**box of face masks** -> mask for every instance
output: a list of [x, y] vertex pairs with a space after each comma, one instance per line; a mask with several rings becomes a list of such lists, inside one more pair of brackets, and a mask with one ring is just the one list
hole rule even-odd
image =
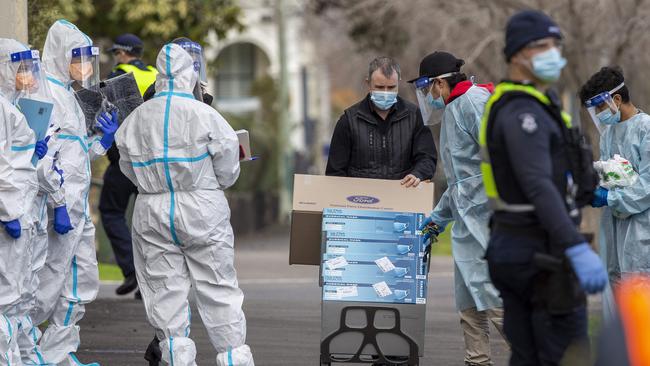
[[321, 248], [322, 214], [325, 208], [368, 210], [390, 212], [410, 212], [427, 214], [433, 209], [434, 191], [434, 183], [422, 183], [416, 188], [406, 188], [400, 184], [400, 181], [312, 175], [294, 175], [293, 208], [291, 220], [290, 253], [289, 264], [321, 265]]
[[324, 209], [322, 221], [322, 251], [321, 272], [323, 288], [323, 301], [368, 302], [402, 304], [426, 304], [427, 272], [426, 265], [423, 261], [425, 246], [418, 228], [425, 218], [424, 214], [348, 209]]

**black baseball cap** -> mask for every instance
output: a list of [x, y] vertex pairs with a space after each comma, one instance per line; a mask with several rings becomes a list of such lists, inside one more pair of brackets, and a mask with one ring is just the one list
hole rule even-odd
[[461, 67], [465, 64], [464, 60], [456, 58], [455, 56], [447, 52], [441, 51], [436, 51], [423, 58], [419, 67], [419, 76], [407, 82], [412, 83], [423, 77], [428, 77], [430, 78], [449, 73], [456, 72], [460, 72]]

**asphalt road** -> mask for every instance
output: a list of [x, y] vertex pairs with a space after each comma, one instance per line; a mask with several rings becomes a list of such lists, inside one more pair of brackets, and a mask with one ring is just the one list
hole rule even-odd
[[[253, 350], [256, 366], [295, 366], [318, 365], [320, 337], [320, 290], [317, 283], [318, 268], [309, 266], [288, 266], [288, 235], [280, 232], [246, 238], [238, 241], [236, 259], [240, 284], [246, 295], [244, 307], [248, 323], [248, 343]], [[78, 355], [82, 363], [97, 362], [104, 366], [146, 365], [143, 354], [154, 333], [146, 320], [142, 303], [129, 297], [117, 298], [113, 293], [116, 284], [103, 284], [98, 299], [87, 307], [87, 314], [80, 324], [82, 339]], [[451, 258], [437, 257], [432, 263], [429, 281], [426, 327], [425, 356], [421, 360], [421, 365], [463, 366], [463, 341], [457, 314], [454, 309], [453, 288], [453, 270]], [[197, 364], [202, 365], [214, 365], [216, 355], [210, 344], [198, 314], [193, 320], [191, 335], [197, 345]], [[505, 343], [493, 328], [494, 341], [492, 345], [494, 365], [506, 365], [509, 354]]]

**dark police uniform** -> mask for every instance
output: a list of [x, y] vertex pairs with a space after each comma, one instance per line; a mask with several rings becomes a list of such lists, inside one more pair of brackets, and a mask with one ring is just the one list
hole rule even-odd
[[[104, 184], [100, 195], [99, 210], [101, 214], [102, 224], [113, 249], [115, 258], [125, 277], [135, 276], [131, 237], [131, 232], [127, 224], [125, 213], [131, 196], [137, 193], [137, 188], [121, 171], [119, 165], [119, 151], [114, 143], [108, 150], [107, 155], [110, 163], [106, 170], [103, 178]], [[154, 82], [156, 71], [137, 58], [126, 65], [119, 65], [109, 74], [108, 78], [112, 78], [126, 73], [128, 69], [131, 73], [135, 67], [146, 77], [141, 77], [140, 73], [134, 73], [141, 92], [147, 89], [152, 80], [149, 75], [153, 75]]]
[[575, 201], [573, 174], [566, 137], [571, 122], [561, 111], [557, 98], [540, 92], [530, 85], [502, 82], [486, 105], [480, 141], [483, 149], [483, 169], [486, 191], [495, 212], [492, 218], [492, 231], [486, 255], [492, 280], [504, 301], [504, 330], [512, 346], [511, 365], [556, 365], [570, 345], [577, 345], [587, 340], [587, 321], [584, 295], [567, 263], [562, 261], [564, 250], [569, 247], [586, 241], [577, 228], [580, 218]]

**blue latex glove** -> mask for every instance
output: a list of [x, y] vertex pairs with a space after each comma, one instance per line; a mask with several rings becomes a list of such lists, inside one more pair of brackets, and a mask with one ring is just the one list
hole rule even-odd
[[17, 219], [10, 221], [1, 223], [5, 225], [5, 230], [12, 238], [17, 239], [21, 236], [21, 227], [20, 223], [18, 219]]
[[590, 294], [601, 292], [605, 287], [608, 280], [606, 271], [599, 257], [591, 248], [588, 243], [582, 243], [566, 249], [565, 254], [569, 259], [573, 268], [584, 291]]
[[608, 190], [605, 188], [599, 186], [594, 193], [594, 197], [591, 205], [596, 208], [606, 206], [608, 205], [608, 200], [607, 202], [608, 194]]
[[436, 225], [435, 229], [431, 228], [423, 237], [423, 243], [426, 243], [431, 239], [432, 235], [436, 237], [441, 233], [444, 232], [444, 227], [440, 226], [433, 222], [432, 216], [428, 216], [422, 223], [419, 228], [420, 231], [424, 231], [427, 226], [431, 226]]
[[100, 142], [105, 149], [109, 149], [114, 141], [114, 136], [119, 126], [118, 120], [118, 116], [117, 111], [113, 110], [110, 115], [104, 111], [100, 116], [97, 117], [97, 127], [100, 128], [104, 135], [101, 139]]
[[37, 141], [35, 145], [35, 153], [37, 156], [40, 161], [47, 153], [48, 149], [48, 148], [47, 144], [50, 138], [49, 136], [43, 140]]
[[68, 214], [66, 205], [54, 208], [54, 229], [58, 234], [63, 235], [73, 229], [71, 225], [69, 216]]

